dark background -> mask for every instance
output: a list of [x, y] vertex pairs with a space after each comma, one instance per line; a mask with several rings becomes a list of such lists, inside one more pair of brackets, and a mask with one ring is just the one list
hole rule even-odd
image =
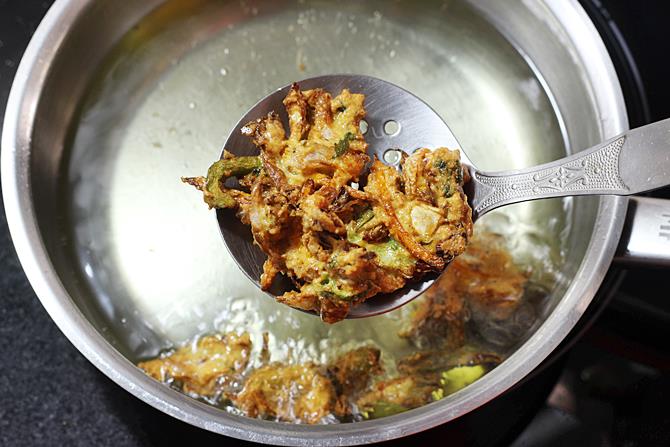
[[[81, 355], [60, 332], [45, 312], [25, 277], [11, 243], [4, 214], [0, 212], [0, 445], [100, 445], [121, 446], [156, 445], [174, 442], [226, 445], [238, 445], [239, 441], [210, 434], [164, 415], [138, 400], [106, 378]], [[515, 438], [514, 446], [556, 445], [595, 446], [619, 445], [624, 446], [670, 445], [670, 391], [668, 349], [670, 313], [670, 296], [665, 272], [633, 270], [599, 320], [571, 350], [557, 385], [528, 428]], [[666, 59], [670, 52], [668, 0], [582, 0], [583, 5], [601, 21], [608, 33], [620, 33], [627, 43], [639, 69], [639, 78], [646, 92], [648, 103], [646, 109], [644, 97], [630, 102], [629, 107], [637, 109], [631, 126], [670, 117], [670, 65]], [[0, 0], [0, 110], [4, 111], [12, 80], [22, 53], [51, 1]], [[621, 75], [635, 78], [635, 72]], [[643, 303], [658, 303], [653, 308]]]

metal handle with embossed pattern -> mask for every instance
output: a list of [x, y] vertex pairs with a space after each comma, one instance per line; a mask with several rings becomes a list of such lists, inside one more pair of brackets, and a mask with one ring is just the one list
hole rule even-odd
[[629, 131], [611, 140], [571, 156], [549, 163], [517, 171], [485, 172], [471, 169], [471, 180], [464, 188], [473, 210], [473, 218], [477, 218], [498, 207], [513, 203], [538, 199], [579, 195], [629, 195], [652, 190], [670, 185], [670, 118]]

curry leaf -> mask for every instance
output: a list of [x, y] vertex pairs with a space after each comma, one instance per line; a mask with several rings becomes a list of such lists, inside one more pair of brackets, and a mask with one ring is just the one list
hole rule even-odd
[[352, 132], [347, 132], [343, 138], [335, 145], [335, 158], [342, 156], [349, 148], [350, 142], [356, 138]]

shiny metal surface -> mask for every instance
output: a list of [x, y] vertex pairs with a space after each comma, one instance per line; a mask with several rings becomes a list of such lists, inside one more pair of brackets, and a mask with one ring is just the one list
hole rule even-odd
[[627, 221], [627, 225], [621, 240], [619, 250], [615, 258], [617, 262], [632, 264], [644, 264], [670, 266], [670, 201], [666, 200], [644, 197], [634, 197], [630, 200]]
[[581, 195], [629, 195], [642, 193], [670, 185], [670, 118], [625, 132], [607, 141], [568, 157], [545, 164], [514, 171], [496, 172], [482, 172], [473, 167], [472, 172], [473, 181], [468, 184], [466, 190], [473, 209], [473, 218], [477, 219], [492, 210], [504, 205], [532, 200]]
[[[331, 59], [318, 59], [323, 54], [334, 54], [331, 62], [352, 70], [366, 69], [370, 75], [388, 77], [406, 87], [425, 92], [440, 115], [451, 114], [459, 129], [459, 139], [469, 139], [473, 154], [486, 162], [512, 167], [557, 159], [565, 150], [558, 116], [533, 71], [507, 41], [460, 1], [442, 15], [449, 19], [450, 28], [403, 2], [399, 17], [378, 14], [384, 2], [368, 3], [365, 9], [352, 2], [318, 13], [311, 4], [287, 2], [284, 9], [242, 14], [239, 4], [209, 2], [184, 10], [184, 2], [168, 2], [147, 18], [121, 42], [84, 102], [62, 177], [66, 190], [66, 229], [70, 230], [75, 259], [84, 287], [79, 300], [100, 316], [105, 333], [131, 358], [139, 359], [205, 330], [251, 330], [257, 335], [268, 329], [280, 361], [292, 345], [300, 360], [317, 360], [329, 354], [331, 347], [372, 341], [399, 355], [406, 344], [397, 337], [380, 336], [396, 332], [404, 317], [399, 315], [326, 327], [314, 318], [268, 300], [238, 269], [221, 242], [216, 225], [197, 192], [175, 180], [181, 176], [202, 174], [218, 156], [225, 137], [249, 108], [268, 91], [305, 76], [294, 58], [276, 58], [280, 46], [289, 46], [297, 32], [303, 58], [325, 64]], [[573, 203], [554, 201], [509, 208], [488, 221], [514, 243], [515, 255], [537, 269], [557, 296], [546, 301], [549, 308], [563, 291], [551, 274], [559, 269], [567, 245]], [[377, 48], [340, 50], [358, 39], [352, 31], [340, 41], [329, 40], [305, 45], [318, 32], [337, 34], [337, 29], [396, 30], [409, 14], [425, 25], [423, 33], [402, 26], [395, 57], [377, 53]], [[425, 73], [424, 58], [441, 60], [450, 75], [441, 80], [436, 72]], [[511, 126], [504, 129], [487, 125], [498, 112], [506, 115]], [[265, 60], [271, 67], [259, 81], [247, 74]], [[451, 45], [446, 58], [441, 47], [429, 42], [438, 37]], [[465, 121], [450, 104], [459, 103], [472, 118]], [[165, 29], [148, 40], [141, 39], [147, 32], [160, 26]], [[542, 140], [546, 153], [532, 151], [534, 142]], [[306, 64], [305, 72], [321, 70], [321, 65]], [[412, 51], [406, 45], [420, 48], [430, 56]], [[495, 82], [495, 101], [487, 95]], [[507, 140], [500, 137], [503, 131], [516, 136]], [[302, 333], [298, 338], [289, 328], [299, 328]], [[503, 148], [500, 152], [486, 150], [493, 145]], [[293, 34], [282, 34], [293, 27]]]
[[[61, 330], [90, 361], [126, 390], [168, 414], [211, 431], [260, 442], [299, 445], [346, 445], [394, 439], [447, 422], [485, 403], [514, 385], [547, 357], [584, 313], [609, 265], [624, 223], [627, 199], [610, 197], [519, 204], [486, 217], [495, 228], [509, 229], [520, 256], [538, 257], [560, 268], [539, 325], [504, 363], [469, 387], [438, 402], [395, 416], [361, 423], [315, 426], [300, 426], [243, 418], [196, 401], [148, 378], [131, 362], [198, 332], [260, 321], [273, 333], [276, 349], [291, 343], [307, 358], [321, 355], [318, 340], [380, 340], [383, 349], [395, 350], [389, 330], [397, 322], [385, 315], [325, 329], [311, 316], [287, 311], [265, 299], [254, 299], [255, 287], [222, 257], [217, 225], [194, 195], [175, 180], [181, 175], [202, 173], [217, 156], [223, 137], [244, 112], [269, 89], [324, 72], [355, 72], [381, 77], [410, 90], [434, 106], [481, 169], [520, 168], [557, 159], [576, 148], [588, 147], [624, 131], [627, 126], [622, 96], [604, 46], [577, 1], [553, 0], [526, 2], [496, 0], [436, 2], [353, 2], [138, 2], [58, 0], [39, 27], [21, 62], [9, 100], [2, 137], [2, 188], [9, 228], [23, 267], [40, 300]], [[547, 237], [558, 244], [536, 254], [537, 237]], [[290, 338], [296, 332], [311, 334], [311, 343]], [[364, 53], [357, 44], [369, 42]]]

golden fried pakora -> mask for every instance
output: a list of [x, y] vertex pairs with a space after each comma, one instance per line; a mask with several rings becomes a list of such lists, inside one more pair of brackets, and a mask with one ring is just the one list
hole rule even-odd
[[471, 211], [461, 187], [463, 183], [463, 173], [458, 152], [443, 148], [433, 150], [419, 149], [403, 160], [401, 173], [392, 167], [379, 162], [373, 164], [365, 191], [378, 199], [373, 201], [373, 212], [379, 216], [393, 238], [405, 247], [415, 259], [424, 263], [434, 271], [442, 271], [452, 259], [463, 252], [472, 233]]
[[207, 398], [215, 397], [221, 394], [229, 396], [233, 386], [247, 366], [252, 345], [248, 333], [239, 334], [230, 333], [223, 335], [211, 335], [200, 338], [196, 343], [192, 343], [154, 359], [138, 364], [147, 374], [162, 382], [178, 386], [183, 392]]
[[[228, 153], [210, 167], [207, 177], [182, 178], [186, 182], [201, 190], [208, 207], [235, 209], [242, 222], [250, 226], [254, 240], [267, 256], [260, 282], [263, 289], [268, 290], [277, 274], [285, 274], [296, 288], [277, 297], [278, 301], [297, 308], [317, 312], [325, 322], [332, 323], [344, 319], [352, 307], [375, 295], [394, 291], [429, 271], [441, 272], [452, 259], [462, 253], [472, 233], [471, 211], [462, 189], [465, 175], [460, 163], [458, 151], [441, 148], [435, 150], [421, 149], [403, 158], [400, 171], [373, 160], [367, 179], [365, 170], [370, 161], [360, 123], [365, 116], [364, 95], [344, 90], [334, 98], [322, 89], [303, 91], [294, 83], [284, 101], [289, 120], [289, 137], [276, 113], [246, 124], [242, 130], [260, 150], [259, 157], [235, 157]], [[230, 177], [238, 177], [242, 190], [227, 189], [224, 182]], [[364, 188], [358, 190], [358, 182], [366, 180]]]
[[246, 380], [241, 391], [233, 400], [234, 404], [249, 417], [259, 417], [292, 422], [313, 424], [318, 422], [328, 415], [332, 413], [336, 400], [335, 388], [321, 367], [312, 363], [289, 365], [276, 363], [267, 365], [253, 371]]
[[371, 347], [361, 347], [347, 352], [338, 357], [328, 365], [328, 372], [338, 386], [339, 394], [348, 396], [352, 396], [358, 393], [367, 387], [372, 377], [379, 375], [383, 372], [380, 362], [380, 357], [381, 353], [379, 349]]
[[502, 361], [497, 354], [476, 351], [469, 348], [464, 348], [447, 355], [441, 352], [418, 352], [398, 361], [397, 367], [400, 375], [394, 378], [378, 381], [355, 402], [364, 418], [378, 418], [402, 412], [443, 398], [461, 389], [477, 380]]
[[411, 339], [418, 347], [454, 349], [465, 344], [465, 323], [473, 313], [483, 315], [486, 319], [505, 320], [520, 306], [528, 279], [528, 275], [516, 266], [509, 252], [500, 237], [490, 233], [481, 233], [472, 239], [464, 253], [454, 260], [446, 271], [438, 280], [417, 302], [408, 328], [401, 332], [401, 336]]
[[522, 299], [529, 275], [515, 264], [510, 252], [505, 247], [502, 237], [489, 233], [482, 233], [480, 237], [475, 239], [464, 255], [458, 258], [453, 273], [457, 278], [460, 293], [466, 300], [471, 311], [484, 313], [491, 318], [499, 320], [507, 319], [518, 307]]
[[442, 398], [472, 383], [499, 363], [502, 359], [496, 354], [472, 348], [463, 348], [451, 353], [424, 351], [414, 353], [396, 362], [398, 374], [392, 377], [385, 376], [380, 361], [380, 349], [370, 346], [364, 346], [344, 352], [326, 364], [269, 362], [269, 354], [264, 347], [259, 354], [260, 366], [250, 367], [251, 341], [247, 333], [240, 335], [231, 333], [223, 335], [209, 335], [161, 357], [137, 365], [149, 375], [192, 396], [217, 404], [233, 405], [244, 414], [250, 417], [297, 423], [316, 424], [334, 420], [347, 421], [363, 418], [377, 418], [414, 408]]
[[319, 365], [311, 362], [296, 364], [269, 361], [266, 334], [259, 357], [261, 367], [249, 368], [252, 343], [248, 333], [238, 334], [230, 333], [222, 335], [207, 335], [178, 349], [163, 354], [155, 359], [139, 363], [138, 366], [150, 376], [190, 395], [217, 404], [232, 404], [248, 416], [289, 422], [314, 424], [320, 422], [330, 414], [343, 419], [352, 415], [354, 399], [367, 389], [372, 380], [383, 372], [380, 362], [380, 349], [367, 346], [350, 350], [342, 354], [326, 365]]
[[364, 418], [378, 418], [398, 413], [421, 406], [433, 400], [433, 393], [436, 393], [439, 388], [439, 384], [432, 381], [424, 381], [421, 377], [405, 376], [401, 376], [376, 383], [370, 391], [362, 396], [356, 403]]
[[[454, 261], [435, 287], [430, 289], [410, 316], [410, 328], [401, 334], [421, 349], [395, 361], [395, 373], [387, 374], [381, 364], [381, 351], [373, 346], [364, 346], [345, 351], [324, 364], [312, 363], [271, 362], [268, 334], [262, 334], [262, 346], [253, 362], [250, 358], [252, 344], [249, 334], [209, 335], [139, 365], [151, 376], [193, 396], [218, 405], [231, 405], [247, 416], [288, 422], [313, 424], [351, 421], [384, 417], [437, 401], [473, 383], [500, 363], [504, 358], [492, 349], [488, 339], [466, 340], [465, 326], [472, 314], [481, 313], [496, 321], [511, 323], [524, 298], [528, 274], [515, 265], [501, 238], [491, 233], [479, 233], [465, 252]], [[359, 211], [347, 224], [347, 237], [375, 252], [380, 265], [387, 263], [397, 270], [411, 269], [417, 262], [404, 247], [378, 229], [382, 220], [371, 207]]]
[[332, 380], [337, 392], [337, 402], [334, 410], [334, 414], [341, 418], [350, 415], [353, 411], [352, 404], [357, 396], [367, 389], [372, 380], [383, 373], [383, 368], [381, 367], [380, 360], [381, 350], [371, 347], [361, 347], [347, 352], [338, 357], [327, 366], [328, 375]]
[[269, 418], [284, 421], [314, 424], [331, 414], [341, 418], [351, 415], [353, 399], [366, 389], [374, 377], [382, 373], [382, 369], [379, 363], [380, 353], [379, 349], [370, 347], [362, 347], [344, 353], [325, 367], [311, 363], [291, 365], [277, 362], [266, 365], [252, 372], [246, 380], [241, 391], [233, 400], [235, 405], [251, 417]]

